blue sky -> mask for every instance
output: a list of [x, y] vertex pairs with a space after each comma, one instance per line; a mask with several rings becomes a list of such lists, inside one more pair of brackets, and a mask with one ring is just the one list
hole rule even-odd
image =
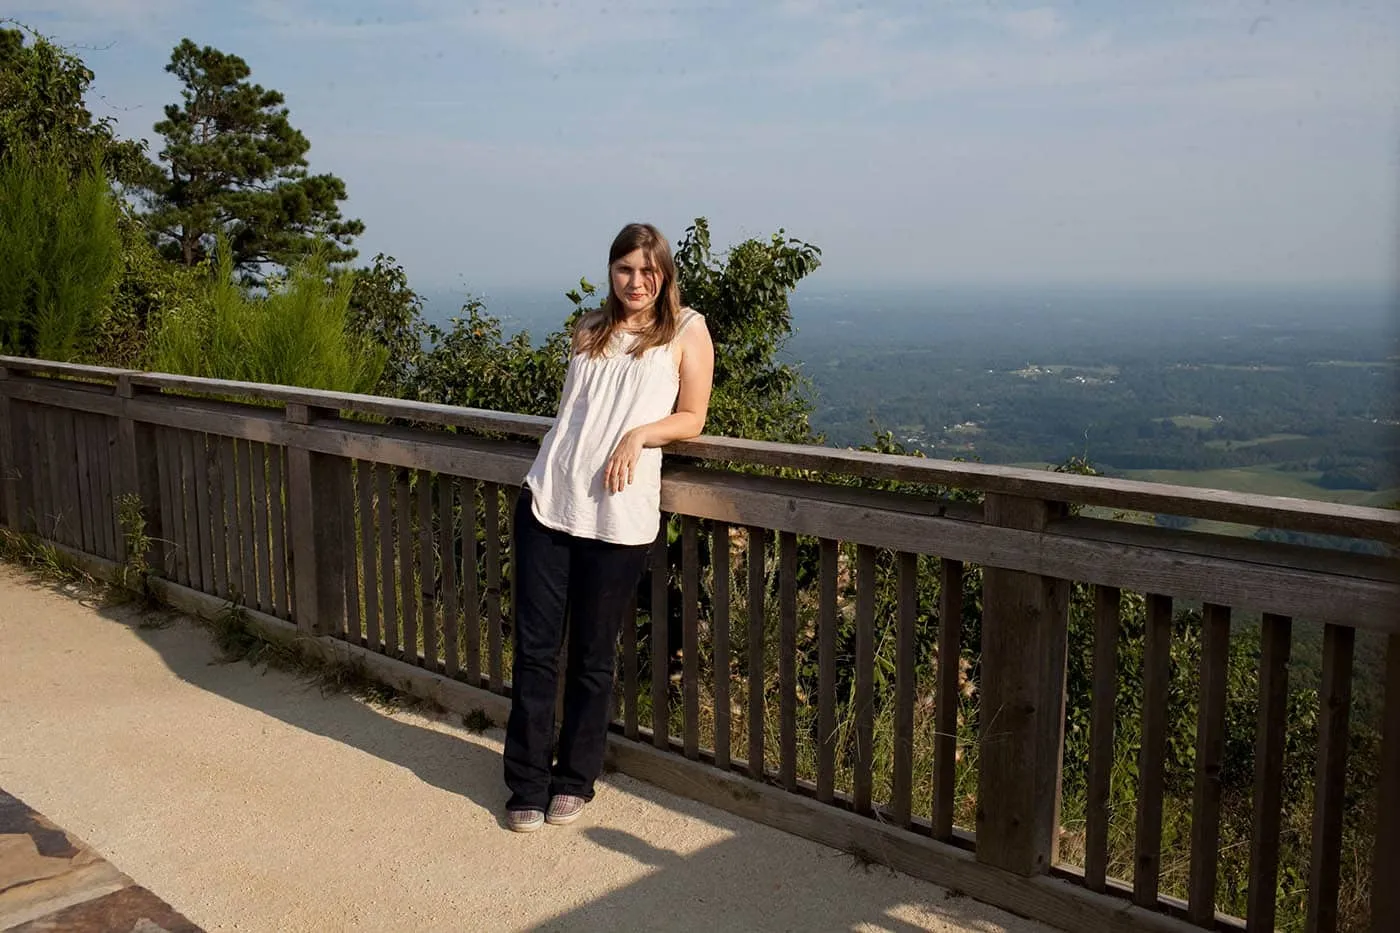
[[1400, 199], [1400, 1], [1093, 0], [1055, 5], [965, 0], [713, 0], [492, 0], [182, 2], [173, 0], [11, 0], [12, 15], [78, 50], [96, 73], [94, 112], [117, 117], [123, 134], [159, 140], [150, 128], [179, 89], [162, 67], [182, 36], [244, 57], [256, 82], [285, 92], [293, 121], [312, 140], [311, 169], [339, 174], [349, 186], [346, 213], [367, 223], [360, 252], [398, 256], [417, 288], [567, 287], [582, 274], [600, 281], [610, 236], [629, 219], [651, 219], [677, 241], [691, 217], [708, 216], [718, 245], [779, 229], [822, 246], [826, 263], [813, 284], [891, 286], [980, 283], [1381, 284], [1395, 276]]

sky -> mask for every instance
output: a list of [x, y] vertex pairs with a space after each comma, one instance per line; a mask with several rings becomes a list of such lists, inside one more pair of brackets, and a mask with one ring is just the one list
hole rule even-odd
[[649, 219], [677, 242], [695, 216], [708, 217], [717, 247], [784, 230], [824, 251], [814, 285], [892, 287], [996, 283], [1384, 285], [1395, 279], [1400, 236], [1400, 0], [1116, 0], [1040, 4], [979, 0], [719, 0], [693, 4], [678, 0], [260, 0], [217, 3], [174, 0], [10, 0], [8, 14], [75, 49], [96, 73], [91, 109], [160, 152], [153, 126], [180, 89], [163, 67], [183, 36], [245, 58], [256, 82], [285, 93], [292, 123], [311, 139], [310, 169], [343, 177], [350, 194], [343, 211], [365, 222], [360, 255], [393, 254], [418, 289], [568, 288], [581, 276], [603, 281], [608, 243], [624, 222]]

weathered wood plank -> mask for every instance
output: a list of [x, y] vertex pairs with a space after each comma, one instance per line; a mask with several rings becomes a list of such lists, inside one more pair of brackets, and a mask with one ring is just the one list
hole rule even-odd
[[1381, 761], [1378, 782], [1379, 794], [1372, 869], [1371, 919], [1372, 931], [1400, 930], [1400, 634], [1389, 637], [1386, 662]]
[[670, 692], [669, 663], [670, 658], [668, 590], [670, 569], [667, 552], [667, 517], [663, 513], [660, 530], [651, 552], [651, 685], [653, 745], [664, 750], [669, 746]]
[[111, 420], [103, 416], [87, 415], [79, 421], [80, 428], [77, 439], [80, 458], [86, 448], [88, 493], [90, 498], [91, 536], [94, 555], [110, 559], [117, 559], [112, 542], [113, 515], [111, 511], [109, 493], [106, 487], [107, 441], [107, 424]]
[[225, 496], [225, 478], [221, 457], [222, 438], [207, 434], [206, 471], [209, 481], [209, 506], [213, 583], [213, 594], [225, 599], [229, 596], [228, 535], [224, 510]]
[[282, 618], [290, 618], [293, 590], [290, 579], [287, 542], [288, 532], [286, 517], [285, 500], [287, 488], [284, 461], [286, 453], [284, 447], [269, 445], [269, 488], [272, 552], [272, 603], [274, 614]]
[[938, 656], [935, 708], [934, 785], [932, 808], [933, 837], [942, 840], [952, 840], [954, 831], [954, 796], [957, 754], [957, 716], [960, 691], [961, 631], [963, 604], [963, 563], [943, 558], [940, 562], [940, 582]]
[[379, 595], [380, 583], [376, 558], [378, 543], [375, 519], [375, 465], [361, 460], [358, 465], [357, 478], [357, 490], [362, 587], [364, 592], [364, 608], [365, 644], [370, 650], [378, 652], [383, 650]]
[[624, 734], [630, 739], [635, 740], [639, 739], [639, 712], [637, 635], [638, 625], [638, 595], [634, 592], [625, 615], [622, 627], [623, 709], [623, 724]]
[[917, 654], [915, 633], [918, 611], [917, 589], [918, 575], [918, 556], [901, 551], [897, 556], [898, 612], [897, 616], [894, 757], [894, 766], [890, 806], [896, 825], [911, 826], [913, 770], [915, 680]]
[[1153, 907], [1157, 904], [1161, 857], [1162, 818], [1168, 711], [1167, 706], [1170, 681], [1170, 646], [1172, 630], [1172, 601], [1170, 597], [1153, 594], [1147, 597], [1147, 619], [1143, 657], [1143, 704], [1139, 761], [1139, 782], [1133, 889], [1133, 900], [1138, 906]]
[[747, 760], [750, 777], [761, 779], [764, 774], [764, 734], [765, 682], [764, 643], [766, 611], [765, 607], [767, 530], [759, 526], [748, 526], [747, 531], [747, 552], [748, 596], [747, 600], [748, 628], [747, 703], [748, 747]]
[[[241, 587], [245, 606], [254, 607], [257, 602], [259, 574], [254, 516], [255, 503], [252, 482], [255, 441], [237, 441], [236, 448], [238, 479], [238, 498], [237, 503], [240, 541], [242, 549], [240, 567], [242, 572]], [[294, 489], [294, 497], [299, 505], [297, 515], [308, 514], [311, 483], [308, 478], [305, 491]], [[300, 555], [314, 553], [310, 540], [314, 535], [314, 525], [307, 520], [307, 543], [304, 550], [297, 548], [294, 537], [294, 550]], [[306, 617], [313, 611], [309, 605], [301, 616], [301, 623], [309, 626], [313, 622]]]
[[728, 771], [731, 764], [731, 656], [730, 629], [731, 571], [730, 528], [725, 522], [714, 522], [712, 526], [712, 623], [715, 721], [714, 752], [715, 767]]
[[1319, 727], [1312, 837], [1312, 854], [1308, 888], [1307, 930], [1311, 933], [1334, 933], [1338, 925], [1338, 899], [1340, 883], [1347, 755], [1348, 747], [1355, 629], [1329, 625], [1324, 628], [1321, 688], [1319, 692]]
[[1291, 649], [1292, 619], [1283, 616], [1267, 615], [1262, 618], [1261, 653], [1259, 664], [1259, 716], [1255, 755], [1254, 798], [1246, 922], [1250, 933], [1265, 933], [1275, 928], [1283, 791], [1284, 761], [1288, 707], [1288, 667]]
[[245, 598], [244, 579], [246, 573], [243, 564], [240, 524], [238, 518], [238, 481], [235, 440], [222, 437], [218, 439], [220, 469], [223, 476], [223, 510], [229, 570], [228, 575], [228, 598], [233, 602], [240, 602]]
[[56, 455], [49, 468], [54, 472], [56, 483], [56, 499], [62, 519], [59, 526], [60, 541], [76, 549], [82, 550], [82, 522], [74, 437], [74, 420], [76, 412], [59, 409], [54, 416]]
[[1202, 651], [1199, 672], [1200, 686], [1191, 831], [1191, 854], [1188, 915], [1192, 922], [1207, 928], [1214, 928], [1221, 802], [1221, 772], [1224, 760], [1226, 693], [1229, 657], [1230, 608], [1207, 604], [1203, 609]]
[[502, 634], [503, 620], [501, 608], [502, 583], [501, 570], [500, 485], [486, 482], [482, 487], [486, 574], [485, 603], [485, 620], [487, 639], [488, 667], [490, 690], [498, 693], [503, 690], [503, 655]]
[[682, 628], [683, 685], [683, 734], [685, 755], [693, 760], [699, 758], [699, 641], [700, 565], [698, 541], [699, 532], [697, 520], [685, 515], [682, 519]]
[[90, 459], [91, 447], [89, 436], [89, 416], [85, 413], [73, 413], [66, 419], [72, 430], [75, 458], [73, 462], [77, 483], [77, 513], [79, 521], [80, 545], [84, 552], [98, 554], [96, 538], [96, 520], [94, 515], [95, 485]]
[[368, 465], [362, 462], [346, 462], [348, 495], [344, 504], [346, 525], [348, 536], [345, 545], [347, 559], [344, 572], [345, 592], [345, 636], [352, 644], [363, 645], [367, 644], [365, 617], [360, 570], [363, 563], [364, 542], [360, 535], [359, 493], [368, 472]]
[[104, 417], [99, 422], [99, 479], [101, 491], [101, 500], [107, 540], [107, 556], [114, 560], [121, 561], [125, 559], [123, 532], [117, 506], [117, 500], [119, 496], [118, 419]]
[[210, 502], [210, 483], [207, 442], [207, 435], [190, 433], [188, 437], [193, 470], [193, 485], [192, 498], [193, 512], [196, 517], [197, 537], [200, 556], [200, 588], [202, 592], [211, 593], [216, 592], [215, 573], [215, 547], [212, 534], [213, 525]]
[[[43, 468], [48, 453], [46, 441], [50, 430], [43, 408], [36, 405], [28, 405], [29, 462], [35, 508], [32, 517], [33, 531], [41, 537], [52, 538], [51, 474]], [[173, 553], [169, 558], [173, 569]]]
[[417, 475], [417, 486], [415, 493], [418, 503], [419, 545], [419, 592], [421, 596], [421, 622], [424, 665], [431, 670], [442, 670], [439, 655], [439, 628], [438, 611], [439, 601], [434, 543], [433, 506], [433, 484], [431, 474], [421, 471]]
[[412, 472], [407, 472], [398, 482], [396, 492], [396, 511], [397, 515], [400, 607], [403, 621], [403, 659], [411, 664], [421, 665], [418, 619], [419, 588], [416, 583], [415, 540], [413, 517], [411, 483]]
[[381, 590], [384, 631], [382, 652], [392, 657], [400, 652], [400, 623], [396, 590], [397, 574], [395, 569], [394, 542], [395, 538], [393, 497], [396, 484], [394, 468], [381, 464], [376, 467], [379, 543], [379, 571], [377, 575]]
[[456, 677], [460, 669], [460, 643], [459, 632], [460, 600], [458, 586], [458, 561], [456, 555], [456, 522], [455, 507], [456, 495], [453, 478], [445, 474], [438, 474], [439, 541], [443, 586], [443, 639], [444, 673], [450, 677]]
[[23, 475], [18, 447], [22, 443], [21, 436], [19, 405], [14, 403], [6, 387], [11, 371], [0, 365], [0, 509], [3, 513], [4, 524], [13, 531], [21, 531], [21, 479]]
[[254, 559], [257, 570], [257, 605], [262, 612], [272, 613], [272, 587], [271, 572], [272, 566], [268, 492], [266, 469], [269, 452], [268, 445], [255, 443], [249, 445], [251, 480], [251, 509], [253, 517], [254, 549]]
[[1087, 783], [1086, 820], [1085, 885], [1097, 892], [1105, 892], [1108, 855], [1108, 836], [1114, 751], [1115, 710], [1118, 678], [1117, 663], [1118, 634], [1121, 616], [1121, 593], [1116, 588], [1099, 586], [1094, 588], [1094, 607], [1095, 617], [1092, 682], [1090, 749]]
[[819, 543], [818, 654], [818, 698], [817, 799], [829, 804], [834, 800], [836, 745], [835, 701], [836, 697], [836, 640], [838, 615], [837, 596], [837, 580], [839, 560], [839, 543], [831, 538], [820, 538]]
[[796, 759], [797, 755], [796, 720], [797, 699], [796, 662], [797, 610], [797, 544], [795, 535], [786, 531], [778, 536], [779, 630], [780, 755], [779, 776], [784, 787], [791, 792], [797, 789]]
[[477, 529], [477, 511], [478, 485], [475, 481], [468, 480], [462, 482], [459, 488], [460, 511], [462, 523], [462, 551], [460, 571], [463, 588], [463, 629], [465, 634], [464, 655], [466, 680], [474, 687], [481, 687], [481, 621]]
[[858, 814], [872, 813], [872, 784], [874, 725], [874, 612], [877, 587], [875, 549], [867, 545], [858, 545], [856, 565], [857, 595], [856, 600], [855, 703], [853, 712], [855, 721], [855, 746], [853, 788], [853, 808]]
[[195, 483], [195, 463], [194, 432], [181, 432], [177, 440], [180, 468], [182, 504], [186, 517], [186, 545], [188, 556], [189, 585], [193, 588], [207, 591], [203, 585], [203, 537], [200, 530]]
[[186, 501], [179, 450], [182, 432], [168, 431], [164, 434], [163, 445], [168, 467], [167, 479], [172, 520], [171, 535], [174, 545], [176, 582], [188, 586], [190, 581], [189, 566], [190, 552], [186, 527], [185, 505]]

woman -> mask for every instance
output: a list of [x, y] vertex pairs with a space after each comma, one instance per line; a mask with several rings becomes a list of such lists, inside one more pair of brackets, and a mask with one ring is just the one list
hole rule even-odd
[[[655, 226], [631, 223], [616, 236], [609, 253], [609, 291], [604, 307], [579, 319], [556, 422], [546, 435], [526, 478], [516, 511], [517, 572], [512, 704], [504, 753], [508, 827], [521, 833], [576, 820], [594, 793], [594, 783], [602, 769], [619, 627], [644, 570], [647, 553], [660, 528], [660, 447], [701, 433], [708, 409], [713, 373], [713, 346], [702, 316], [681, 305], [669, 244]], [[553, 745], [558, 666], [567, 609], [569, 634], [563, 720], [556, 761]]]

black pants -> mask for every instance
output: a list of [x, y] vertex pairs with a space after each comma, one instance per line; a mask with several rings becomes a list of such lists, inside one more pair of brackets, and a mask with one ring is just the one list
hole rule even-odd
[[[508, 722], [504, 756], [504, 778], [511, 792], [508, 809], [545, 808], [551, 795], [566, 794], [592, 799], [595, 781], [602, 771], [619, 628], [645, 567], [649, 545], [630, 546], [577, 537], [545, 527], [534, 517], [528, 487], [519, 496], [515, 519], [517, 553], [516, 610], [512, 680], [513, 702]], [[556, 762], [553, 745], [558, 672], [567, 612], [569, 637], [563, 719]]]

